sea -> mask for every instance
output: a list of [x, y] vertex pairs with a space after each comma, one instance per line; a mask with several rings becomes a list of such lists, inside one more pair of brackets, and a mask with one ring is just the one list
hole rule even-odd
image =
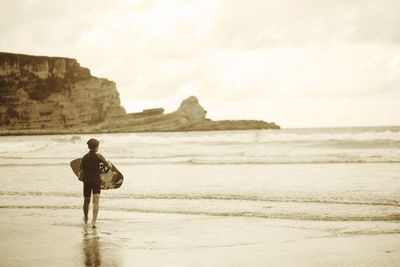
[[139, 213], [183, 214], [195, 216], [250, 217], [262, 220], [267, 219], [302, 221], [345, 222], [376, 222], [380, 227], [370, 227], [367, 231], [399, 232], [400, 212], [400, 127], [356, 127], [352, 128], [317, 128], [270, 130], [148, 133], [131, 133], [68, 135], [0, 136], [0, 209], [48, 210], [77, 210], [77, 220], [81, 220], [82, 196], [82, 186], [70, 168], [69, 162], [87, 153], [87, 140], [93, 137], [100, 141], [99, 153], [114, 164], [124, 176], [122, 188], [102, 191], [101, 210], [116, 211], [123, 213]]

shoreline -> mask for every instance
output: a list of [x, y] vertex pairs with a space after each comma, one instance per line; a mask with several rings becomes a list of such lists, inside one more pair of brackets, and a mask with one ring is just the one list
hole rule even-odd
[[233, 132], [243, 131], [266, 130], [281, 130], [283, 129], [271, 128], [266, 128], [264, 129], [217, 129], [211, 130], [207, 129], [201, 130], [197, 129], [193, 130], [169, 130], [161, 131], [163, 130], [155, 131], [148, 130], [138, 131], [126, 131], [120, 130], [116, 131], [112, 130], [108, 131], [102, 130], [78, 131], [42, 131], [38, 130], [16, 131], [9, 131], [5, 132], [0, 130], [0, 136], [27, 136], [50, 135], [71, 135], [102, 134], [115, 134], [138, 133], [179, 133], [194, 132], [192, 133], [199, 132], [222, 132], [226, 131]]
[[275, 131], [286, 130], [294, 131], [303, 130], [307, 131], [316, 130], [361, 130], [366, 129], [377, 130], [384, 129], [389, 131], [392, 130], [398, 131], [400, 129], [400, 125], [388, 125], [384, 126], [347, 126], [329, 127], [331, 126], [323, 127], [304, 127], [282, 128], [264, 128], [232, 129], [204, 129], [182, 130], [159, 130], [155, 131], [149, 130], [141, 130], [136, 131], [126, 130], [85, 130], [81, 129], [67, 130], [69, 129], [61, 130], [43, 130], [39, 129], [33, 130], [0, 130], [0, 136], [27, 136], [50, 135], [64, 135], [105, 134], [109, 134], [142, 133], [184, 133], [188, 132], [192, 133], [199, 132], [197, 133], [206, 132], [235, 132], [244, 131], [267, 130], [271, 130]]

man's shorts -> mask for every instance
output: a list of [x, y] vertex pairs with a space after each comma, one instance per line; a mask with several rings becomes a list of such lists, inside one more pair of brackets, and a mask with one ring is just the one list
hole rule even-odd
[[92, 190], [93, 192], [93, 194], [100, 194], [101, 190], [101, 183], [100, 179], [96, 179], [98, 180], [84, 181], [83, 190], [83, 194], [85, 198], [90, 198], [91, 196]]

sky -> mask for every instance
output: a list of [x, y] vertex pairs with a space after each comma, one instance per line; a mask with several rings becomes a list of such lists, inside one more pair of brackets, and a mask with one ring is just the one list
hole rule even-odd
[[208, 111], [207, 117], [214, 120], [227, 119], [254, 119], [277, 123], [284, 128], [299, 127], [366, 126], [400, 125], [400, 8], [400, 1], [396, 0], [167, 0], [100, 0], [92, 1], [70, 0], [0, 0], [0, 51], [18, 53], [76, 58], [81, 65], [90, 69], [93, 75], [115, 81], [120, 95], [122, 104], [128, 112], [136, 112], [147, 108], [164, 107], [167, 113], [176, 110], [182, 100], [192, 95], [198, 97], [201, 105]]

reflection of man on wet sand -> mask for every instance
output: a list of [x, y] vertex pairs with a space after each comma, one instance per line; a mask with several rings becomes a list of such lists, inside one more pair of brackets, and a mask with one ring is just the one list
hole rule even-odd
[[102, 234], [96, 231], [98, 230], [85, 226], [84, 225], [82, 235], [83, 233], [82, 244], [82, 253], [81, 255], [83, 266], [111, 266], [116, 267], [121, 266], [120, 261], [115, 249], [116, 245], [115, 243], [102, 239]]
[[85, 266], [100, 266], [101, 264], [101, 257], [99, 247], [99, 238], [96, 231], [95, 230], [91, 233], [88, 232], [86, 227], [84, 230], [83, 247], [83, 252], [84, 256]]

